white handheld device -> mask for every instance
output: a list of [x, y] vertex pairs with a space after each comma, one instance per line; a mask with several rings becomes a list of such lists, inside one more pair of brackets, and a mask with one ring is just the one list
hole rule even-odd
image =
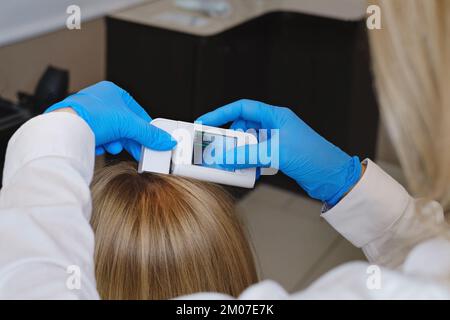
[[169, 133], [177, 141], [177, 145], [174, 150], [168, 151], [156, 151], [143, 147], [138, 169], [138, 173], [147, 172], [151, 172], [178, 175], [221, 184], [250, 188], [254, 187], [256, 176], [256, 168], [236, 170], [222, 167], [215, 162], [208, 161], [206, 154], [213, 158], [217, 151], [226, 151], [236, 147], [251, 144], [257, 144], [257, 139], [253, 134], [238, 131], [206, 126], [199, 124], [158, 118], [151, 121], [151, 124]]

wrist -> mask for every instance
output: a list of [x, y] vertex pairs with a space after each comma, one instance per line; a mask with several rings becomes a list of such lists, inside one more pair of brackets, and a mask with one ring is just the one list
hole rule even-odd
[[44, 113], [52, 112], [60, 110], [66, 110], [62, 112], [69, 112], [77, 115], [83, 119], [91, 128], [93, 130], [91, 121], [86, 111], [86, 106], [90, 106], [94, 105], [99, 102], [94, 100], [87, 95], [82, 94], [78, 93], [68, 97], [65, 99], [49, 107]]
[[333, 206], [337, 204], [346, 194], [348, 194], [359, 181], [362, 176], [363, 172], [363, 166], [357, 156], [351, 157], [351, 159], [343, 170], [342, 175], [343, 182], [342, 185], [336, 193], [328, 199], [324, 200], [328, 206]]
[[342, 198], [343, 198], [353, 190], [356, 185], [356, 183], [357, 185], [363, 176], [366, 170], [367, 164], [364, 162], [362, 162], [361, 165], [361, 172], [359, 178], [355, 184], [346, 192]]
[[49, 112], [62, 112], [71, 113], [77, 115], [79, 114], [76, 111], [70, 107], [63, 107], [65, 108], [60, 108]]

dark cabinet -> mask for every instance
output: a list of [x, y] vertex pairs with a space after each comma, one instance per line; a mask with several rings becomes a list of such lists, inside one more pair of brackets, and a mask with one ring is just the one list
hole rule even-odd
[[[214, 36], [201, 37], [110, 18], [107, 19], [108, 37], [107, 78], [130, 91], [152, 116], [192, 121], [200, 115], [217, 107], [241, 98], [256, 99], [275, 105], [289, 107], [320, 133], [347, 152], [362, 157], [374, 157], [378, 122], [378, 112], [371, 79], [367, 36], [364, 21], [348, 22], [289, 12], [274, 12], [259, 17]], [[264, 180], [286, 188], [298, 189], [293, 182], [280, 174]]]

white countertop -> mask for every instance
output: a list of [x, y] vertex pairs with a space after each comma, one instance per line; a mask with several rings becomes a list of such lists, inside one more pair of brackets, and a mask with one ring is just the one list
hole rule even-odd
[[362, 19], [365, 15], [367, 4], [366, 0], [228, 0], [232, 7], [232, 13], [227, 17], [210, 17], [204, 14], [181, 9], [175, 6], [173, 0], [158, 0], [148, 3], [110, 15], [110, 16], [118, 19], [171, 30], [191, 34], [202, 36], [209, 36], [217, 34], [227, 30], [244, 22], [270, 12], [282, 11], [303, 13], [343, 20], [349, 20], [353, 21]]
[[71, 5], [76, 3], [81, 8], [81, 14], [82, 22], [88, 21], [125, 8], [142, 2], [145, 0], [98, 0], [94, 1], [90, 0], [38, 0], [16, 0], [10, 1], [4, 0], [0, 0], [0, 47], [9, 44], [31, 38], [50, 32], [66, 28], [66, 20], [68, 17], [67, 8]]

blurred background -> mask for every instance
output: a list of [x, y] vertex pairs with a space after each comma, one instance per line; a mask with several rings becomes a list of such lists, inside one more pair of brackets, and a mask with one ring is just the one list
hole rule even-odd
[[[219, 106], [241, 98], [261, 100], [271, 104], [289, 107], [325, 137], [349, 153], [375, 159], [398, 180], [404, 180], [394, 151], [380, 120], [373, 86], [365, 18], [367, 6], [366, 0], [79, 0], [75, 3], [81, 10], [81, 29], [69, 30], [65, 23], [71, 15], [66, 9], [73, 4], [71, 0], [3, 0], [0, 4], [0, 152], [3, 160], [8, 139], [21, 124], [68, 94], [105, 79], [113, 81], [131, 93], [152, 116], [192, 121], [198, 116]], [[255, 250], [261, 277], [279, 281], [290, 291], [299, 290], [336, 265], [355, 259], [364, 259], [363, 254], [330, 228], [320, 217], [321, 204], [306, 198], [292, 181], [280, 175], [264, 178], [253, 191], [231, 190], [237, 197], [238, 211], [247, 225]]]

